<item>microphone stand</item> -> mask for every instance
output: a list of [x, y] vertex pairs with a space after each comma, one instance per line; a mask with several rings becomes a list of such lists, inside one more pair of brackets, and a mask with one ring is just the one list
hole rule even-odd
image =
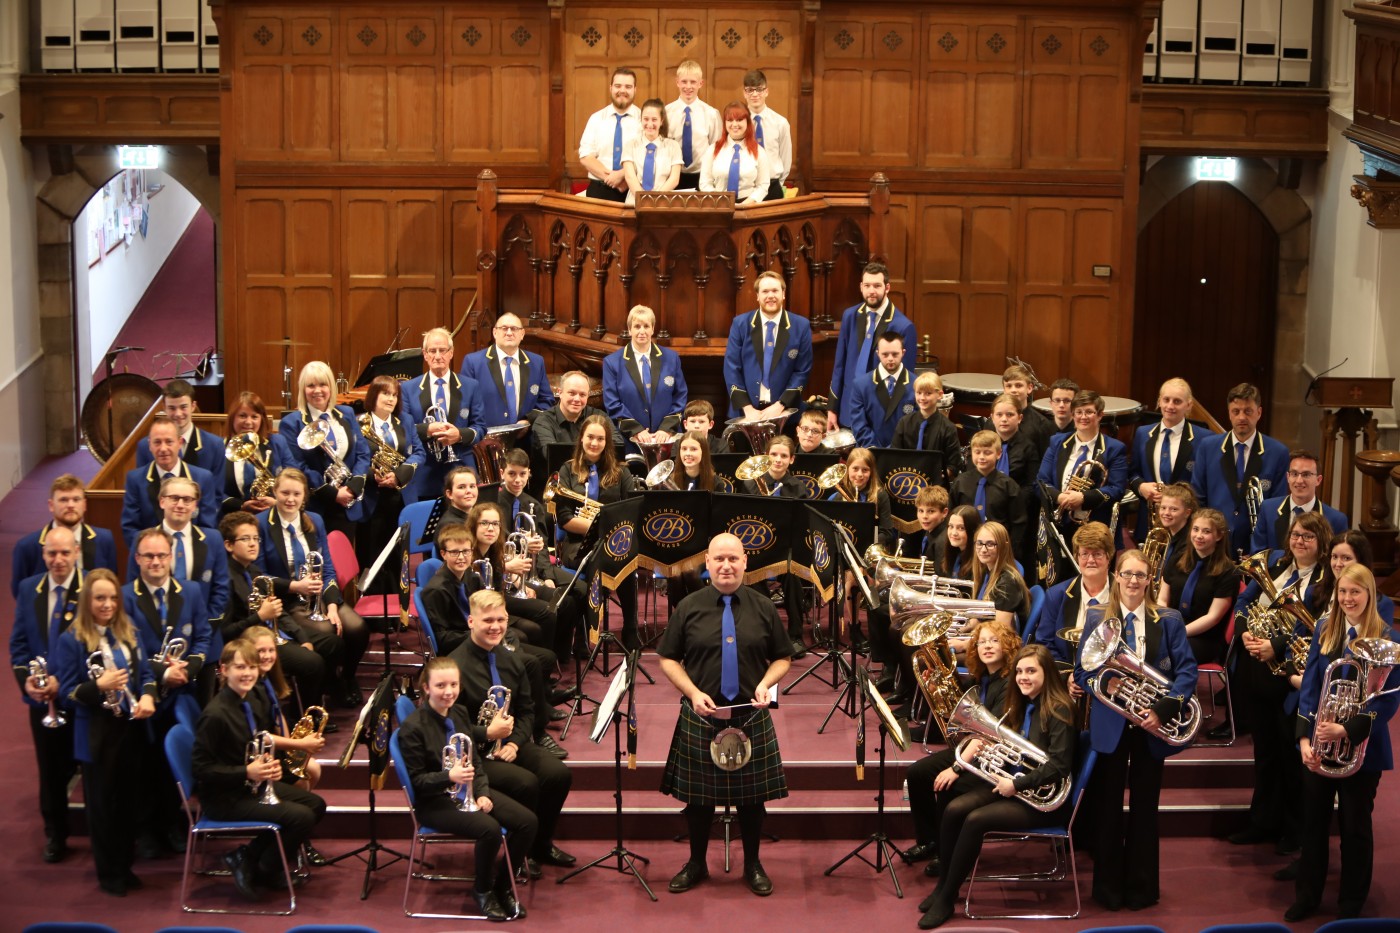
[[[623, 819], [622, 762], [623, 758], [622, 733], [625, 727], [623, 712], [615, 708], [612, 713], [615, 748], [614, 760], [615, 800], [615, 845], [613, 849], [596, 859], [558, 878], [558, 885], [588, 870], [596, 867], [614, 870], [622, 874], [631, 874], [641, 885], [651, 900], [655, 903], [658, 899], [638, 869], [636, 861], [649, 866], [649, 859], [632, 852], [626, 848], [623, 838]], [[627, 722], [636, 722], [635, 689], [639, 652], [625, 652], [623, 663], [626, 668]], [[610, 860], [616, 858], [616, 865], [605, 864]]]
[[[885, 804], [886, 744], [888, 732], [883, 717], [877, 717], [880, 739], [879, 752], [876, 829], [857, 847], [825, 870], [824, 875], [829, 876], [841, 866], [853, 858], [857, 858], [869, 865], [876, 873], [887, 871], [893, 884], [896, 896], [902, 899], [903, 895], [901, 886], [895, 870], [894, 855], [898, 852], [885, 830]], [[857, 676], [858, 684], [857, 689], [860, 695], [856, 756], [858, 778], [863, 779], [866, 700], [869, 683], [869, 676], [862, 667]], [[871, 844], [876, 846], [874, 862], [870, 860], [863, 852]]]

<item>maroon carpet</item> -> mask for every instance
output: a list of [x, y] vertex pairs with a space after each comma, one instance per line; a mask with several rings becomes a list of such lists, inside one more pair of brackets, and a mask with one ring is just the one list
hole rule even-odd
[[[145, 350], [124, 355], [116, 364], [118, 372], [122, 369], [148, 376], [162, 383], [177, 375], [176, 362], [166, 351], [177, 351], [192, 354], [178, 372], [188, 372], [200, 355], [216, 344], [215, 247], [215, 227], [211, 216], [202, 207], [196, 213], [114, 342], [112, 346], [140, 346]], [[107, 348], [94, 348], [94, 384], [106, 375], [102, 364]]]

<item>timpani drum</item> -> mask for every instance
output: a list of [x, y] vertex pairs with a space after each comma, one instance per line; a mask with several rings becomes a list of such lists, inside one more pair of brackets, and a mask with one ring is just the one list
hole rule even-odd
[[[1131, 432], [1137, 423], [1143, 410], [1142, 404], [1135, 400], [1123, 397], [1103, 396], [1104, 408], [1101, 431], [1118, 437], [1127, 444], [1131, 437]], [[1045, 398], [1039, 398], [1032, 401], [1033, 406], [1048, 415], [1053, 415], [1049, 400]]]
[[954, 396], [952, 407], [944, 412], [958, 429], [960, 442], [965, 445], [969, 442], [972, 433], [980, 429], [978, 419], [987, 419], [990, 415], [992, 403], [1003, 391], [1001, 375], [986, 373], [954, 373], [941, 376], [946, 398], [948, 392]]

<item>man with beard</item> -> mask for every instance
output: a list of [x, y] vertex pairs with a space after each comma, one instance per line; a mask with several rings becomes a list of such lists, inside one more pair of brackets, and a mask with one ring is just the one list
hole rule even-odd
[[580, 143], [579, 158], [590, 179], [585, 196], [624, 203], [628, 190], [622, 166], [624, 152], [631, 141], [640, 131], [640, 108], [635, 105], [636, 75], [630, 68], [618, 67], [613, 70], [609, 91], [610, 104], [590, 116], [585, 126]]
[[71, 531], [77, 544], [77, 567], [82, 574], [100, 567], [117, 571], [114, 538], [110, 530], [89, 525], [85, 522], [87, 502], [82, 481], [72, 474], [65, 473], [56, 478], [51, 485], [48, 506], [53, 518], [48, 524], [20, 539], [13, 552], [11, 586], [12, 596], [18, 597], [20, 582], [30, 577], [44, 572], [47, 567], [42, 552], [48, 536], [55, 528], [65, 528]]
[[889, 297], [889, 276], [887, 266], [872, 261], [864, 267], [860, 284], [862, 302], [845, 310], [842, 316], [830, 388], [833, 407], [828, 413], [828, 430], [835, 431], [840, 425], [851, 426], [855, 404], [854, 387], [861, 376], [874, 370], [878, 362], [876, 355], [879, 339], [886, 333], [900, 334], [906, 352], [916, 345], [917, 334], [913, 322], [893, 305]]
[[785, 282], [779, 273], [768, 271], [758, 275], [755, 285], [759, 308], [736, 317], [731, 327], [723, 363], [724, 382], [729, 388], [730, 405], [729, 416], [756, 420], [775, 417], [786, 409], [798, 406], [812, 369], [813, 357], [810, 322], [805, 318], [784, 309]]

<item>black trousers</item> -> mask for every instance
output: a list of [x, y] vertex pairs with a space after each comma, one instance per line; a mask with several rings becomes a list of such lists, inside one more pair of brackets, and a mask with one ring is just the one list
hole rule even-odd
[[[640, 649], [641, 645], [638, 628], [637, 588], [635, 575], [630, 574], [620, 582], [614, 592], [621, 609], [622, 619], [622, 626], [619, 638], [624, 650], [629, 651]], [[597, 628], [600, 624], [600, 618], [590, 618], [590, 627]], [[604, 590], [603, 612], [610, 612], [606, 598], [606, 590]]]
[[[252, 792], [232, 798], [218, 797], [203, 803], [205, 812], [214, 819], [223, 820], [272, 822], [279, 825], [283, 851], [289, 863], [294, 863], [298, 847], [309, 839], [314, 829], [326, 812], [326, 803], [318, 795], [290, 784], [279, 781], [274, 783], [274, 789], [280, 803], [271, 806], [259, 803], [259, 796]], [[281, 858], [274, 846], [276, 838], [270, 831], [260, 834], [249, 843], [248, 856], [262, 872], [280, 871]]]
[[[372, 567], [398, 526], [399, 517], [404, 505], [402, 492], [397, 489], [377, 487], [374, 512], [362, 523], [358, 536], [354, 540], [357, 561], [362, 569], [367, 570]], [[399, 581], [399, 562], [391, 558], [380, 571], [363, 595], [397, 594]]]
[[557, 615], [548, 602], [542, 599], [505, 596], [506, 609], [511, 618], [510, 623], [523, 639], [534, 645], [545, 648], [551, 648], [556, 644]]
[[531, 742], [520, 749], [515, 762], [505, 762], [489, 759], [485, 766], [491, 787], [518, 802], [534, 813], [538, 820], [538, 828], [530, 855], [539, 856], [547, 852], [552, 845], [560, 814], [572, 783], [572, 773], [564, 763]]
[[1254, 760], [1254, 787], [1251, 798], [1250, 827], [1286, 841], [1296, 841], [1301, 830], [1298, 802], [1301, 795], [1301, 776], [1303, 768], [1294, 736], [1296, 716], [1285, 713], [1284, 705], [1290, 689], [1287, 680], [1273, 675], [1266, 664], [1255, 659], [1246, 652], [1238, 651], [1235, 671], [1236, 683], [1232, 693], [1237, 711], [1243, 705], [1253, 738]]
[[73, 712], [68, 712], [69, 724], [58, 728], [45, 728], [41, 722], [48, 713], [47, 707], [30, 707], [28, 711], [30, 729], [35, 751], [39, 782], [39, 806], [44, 825], [46, 839], [64, 843], [69, 835], [68, 798], [68, 785], [78, 768], [74, 757], [74, 741]]
[[[167, 700], [159, 706], [155, 715], [139, 723], [135, 729], [145, 747], [141, 754], [137, 769], [140, 776], [140, 793], [124, 805], [135, 811], [138, 822], [138, 833], [160, 845], [164, 844], [170, 835], [179, 833], [185, 826], [178, 789], [164, 749], [165, 737], [176, 724], [174, 702]], [[191, 685], [183, 690], [194, 690]]]
[[[344, 680], [352, 680], [368, 645], [371, 634], [364, 618], [354, 610], [342, 604], [338, 611], [342, 627], [339, 639], [342, 645], [337, 674]], [[336, 637], [334, 626], [329, 621], [315, 622], [310, 620], [310, 607], [297, 607], [292, 612], [297, 622], [305, 631], [325, 636]]]
[[113, 884], [124, 882], [131, 869], [139, 817], [135, 803], [144, 792], [141, 770], [142, 758], [149, 754], [145, 724], [124, 717], [117, 720], [104, 711], [97, 711], [89, 722], [88, 759], [82, 766], [84, 798], [94, 862], [99, 882]]
[[938, 774], [952, 765], [954, 758], [954, 749], [950, 747], [928, 755], [911, 765], [906, 774], [908, 783], [910, 808], [915, 827], [916, 844], [925, 845], [937, 843], [945, 809], [953, 800], [971, 791], [988, 786], [985, 781], [963, 771], [946, 791], [934, 791], [934, 782]]
[[939, 833], [940, 881], [934, 892], [935, 897], [950, 903], [957, 897], [960, 887], [970, 874], [980, 852], [985, 834], [989, 832], [1034, 829], [1063, 824], [1069, 816], [1069, 806], [1064, 806], [1050, 813], [1038, 811], [1018, 799], [1000, 797], [992, 787], [979, 778], [972, 777], [980, 786], [950, 801], [944, 811]]
[[529, 809], [502, 792], [492, 789], [487, 795], [492, 803], [491, 813], [462, 811], [445, 795], [434, 795], [432, 799], [419, 801], [415, 808], [420, 823], [435, 830], [475, 840], [475, 889], [481, 892], [489, 891], [500, 882], [500, 887], [509, 884], [509, 875], [496, 873], [496, 861], [500, 850], [503, 828], [508, 831], [507, 846], [512, 865], [520, 865], [524, 856], [530, 852], [538, 831], [538, 819]]
[[[1159, 897], [1159, 877], [1160, 845], [1158, 808], [1165, 762], [1154, 757], [1149, 746], [1149, 733], [1130, 725], [1125, 730], [1116, 751], [1098, 756], [1087, 795], [1094, 803], [1096, 842], [1094, 850], [1094, 897], [1100, 900], [1155, 902]], [[1125, 787], [1129, 794], [1129, 811], [1125, 819], [1122, 804]]]
[[626, 192], [615, 189], [596, 179], [590, 179], [585, 193], [585, 197], [621, 203], [626, 203]]
[[[342, 661], [343, 647], [339, 638], [332, 633], [308, 633], [312, 644], [317, 646], [317, 650], [308, 650], [300, 644], [290, 641], [278, 647], [278, 658], [285, 676], [295, 680], [302, 703], [307, 706], [321, 704], [328, 670], [333, 671]], [[321, 653], [324, 645], [327, 654]]]
[[1359, 911], [1367, 900], [1372, 879], [1374, 850], [1372, 814], [1381, 771], [1361, 771], [1347, 778], [1333, 779], [1306, 770], [1302, 777], [1303, 830], [1299, 869], [1295, 887], [1296, 902], [1315, 905], [1320, 902], [1328, 871], [1332, 807], [1335, 798], [1339, 823], [1341, 864], [1338, 906], [1342, 911]]

